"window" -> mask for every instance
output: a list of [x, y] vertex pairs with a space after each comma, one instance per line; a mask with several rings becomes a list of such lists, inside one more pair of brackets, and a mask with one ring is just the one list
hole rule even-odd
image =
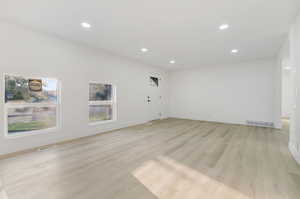
[[26, 78], [19, 76], [5, 75], [5, 108], [6, 128], [6, 132], [9, 136], [53, 128], [56, 128], [58, 123], [58, 93], [58, 79], [44, 78], [34, 79]]
[[150, 85], [154, 87], [159, 87], [159, 78], [151, 76], [150, 77]]
[[94, 83], [90, 83], [89, 86], [89, 122], [91, 123], [107, 121], [111, 121], [115, 119], [115, 95], [114, 88], [112, 85], [108, 84]]

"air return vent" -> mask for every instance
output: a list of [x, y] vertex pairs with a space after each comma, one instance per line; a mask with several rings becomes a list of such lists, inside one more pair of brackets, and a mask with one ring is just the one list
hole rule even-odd
[[273, 122], [269, 122], [257, 121], [250, 121], [248, 120], [246, 121], [247, 125], [255, 126], [266, 127], [274, 127], [274, 123]]

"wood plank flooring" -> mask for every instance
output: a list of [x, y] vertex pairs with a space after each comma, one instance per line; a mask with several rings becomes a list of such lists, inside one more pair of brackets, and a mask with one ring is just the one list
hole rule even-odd
[[155, 122], [151, 125], [139, 125], [57, 146], [44, 151], [37, 151], [0, 161], [0, 199], [201, 199], [300, 199], [300, 167], [292, 158], [287, 148], [288, 138], [287, 132], [273, 129], [187, 120], [175, 119], [167, 119]]

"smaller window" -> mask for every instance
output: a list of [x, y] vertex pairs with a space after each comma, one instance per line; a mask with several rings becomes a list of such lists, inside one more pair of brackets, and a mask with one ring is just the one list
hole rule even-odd
[[115, 94], [113, 85], [108, 84], [94, 83], [90, 83], [89, 86], [89, 122], [92, 123], [106, 121], [111, 121], [115, 119], [115, 113], [114, 115], [115, 109]]
[[154, 87], [159, 87], [159, 78], [151, 76], [150, 77], [150, 85]]

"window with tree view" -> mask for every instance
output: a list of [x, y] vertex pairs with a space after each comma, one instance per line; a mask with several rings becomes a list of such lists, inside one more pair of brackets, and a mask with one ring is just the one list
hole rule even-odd
[[58, 105], [58, 83], [57, 79], [45, 78], [32, 79], [19, 76], [5, 75], [5, 99], [6, 123], [7, 131], [8, 135], [14, 135], [20, 133], [29, 132], [53, 128], [57, 127]]
[[109, 84], [91, 83], [89, 85], [89, 119], [90, 123], [105, 121], [114, 120], [115, 95], [113, 86]]

